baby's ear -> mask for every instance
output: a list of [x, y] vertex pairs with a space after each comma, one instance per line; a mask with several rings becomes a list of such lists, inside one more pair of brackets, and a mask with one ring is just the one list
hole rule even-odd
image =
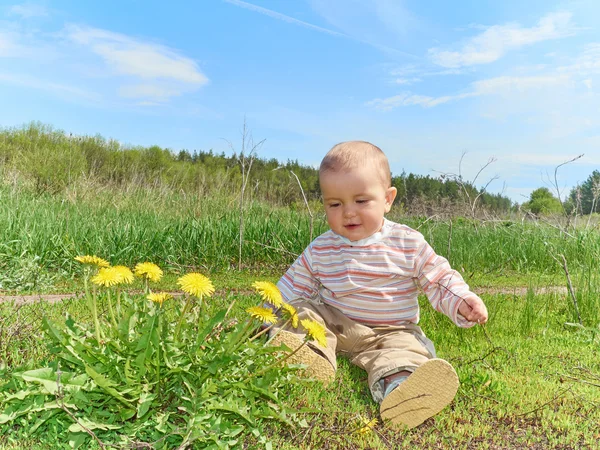
[[386, 206], [386, 212], [389, 212], [397, 194], [397, 189], [394, 187], [389, 187], [386, 192], [385, 200]]

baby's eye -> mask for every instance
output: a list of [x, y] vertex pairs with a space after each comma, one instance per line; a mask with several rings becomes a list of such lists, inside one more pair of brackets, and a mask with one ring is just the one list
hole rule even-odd
[[339, 203], [331, 203], [333, 204], [329, 204], [329, 206], [330, 208], [334, 208], [339, 206]]
[[363, 199], [355, 201], [360, 204], [366, 203], [369, 201], [365, 199]]

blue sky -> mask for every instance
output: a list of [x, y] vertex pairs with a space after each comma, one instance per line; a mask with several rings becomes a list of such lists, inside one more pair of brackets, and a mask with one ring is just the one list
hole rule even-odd
[[100, 2], [58, 0], [21, 3], [0, 0], [0, 127], [18, 126], [31, 121], [40, 121], [74, 134], [100, 134], [128, 145], [158, 145], [172, 149], [231, 151], [229, 142], [238, 150], [244, 116], [256, 142], [266, 138], [258, 156], [317, 165], [328, 149], [337, 142], [354, 139], [369, 140], [387, 152], [394, 175], [407, 171], [422, 175], [459, 174], [470, 181], [490, 159], [494, 160], [475, 180], [480, 187], [493, 179], [488, 188], [523, 203], [533, 189], [553, 182], [555, 166], [583, 154], [582, 158], [558, 169], [558, 183], [565, 193], [600, 168], [600, 3], [596, 0], [457, 1], [383, 0], [205, 0], [201, 1], [107, 0]]

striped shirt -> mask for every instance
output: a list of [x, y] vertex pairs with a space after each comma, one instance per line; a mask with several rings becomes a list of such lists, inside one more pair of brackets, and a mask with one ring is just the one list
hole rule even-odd
[[421, 287], [434, 308], [448, 316], [457, 326], [466, 327], [474, 325], [459, 314], [458, 309], [462, 297], [466, 295], [474, 296], [460, 274], [451, 268], [447, 260], [436, 254], [420, 233], [406, 226], [384, 219], [382, 230], [367, 238], [359, 241], [351, 241], [329, 230], [315, 239], [297, 259], [279, 281], [278, 286], [284, 299], [289, 302], [299, 299], [313, 300], [333, 306], [355, 321], [369, 326], [396, 325], [408, 322], [417, 324], [419, 320], [419, 307], [417, 299]]

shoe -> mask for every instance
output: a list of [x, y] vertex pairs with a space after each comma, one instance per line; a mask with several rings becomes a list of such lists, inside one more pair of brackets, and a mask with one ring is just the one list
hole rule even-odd
[[[307, 345], [304, 345], [301, 349], [286, 361], [292, 364], [302, 364], [307, 366], [303, 373], [309, 378], [313, 378], [321, 382], [326, 386], [335, 378], [335, 372], [333, 367], [329, 361]], [[303, 345], [303, 341], [296, 335], [290, 332], [283, 330], [279, 330], [269, 345], [278, 346], [285, 344], [292, 352]]]
[[459, 383], [458, 377], [454, 369], [447, 361], [440, 359], [431, 359], [419, 367], [403, 382], [383, 399], [380, 406], [380, 415], [383, 420], [408, 429], [418, 426], [426, 420], [439, 412], [453, 400], [458, 389]]

